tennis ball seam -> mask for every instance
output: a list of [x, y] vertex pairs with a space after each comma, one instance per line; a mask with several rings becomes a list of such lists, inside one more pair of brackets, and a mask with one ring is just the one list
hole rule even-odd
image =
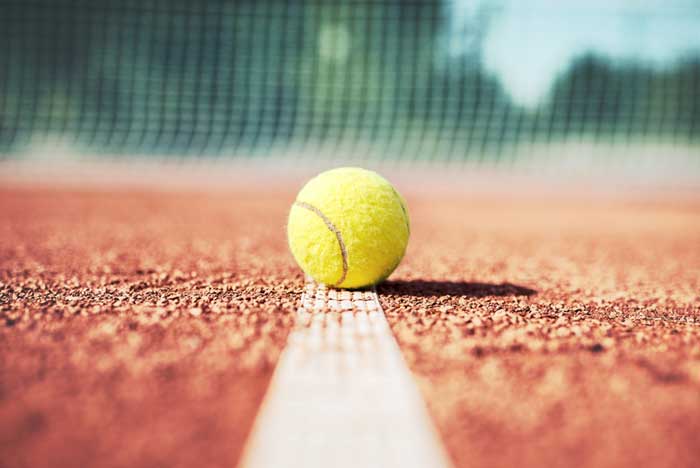
[[339, 287], [344, 282], [348, 272], [348, 258], [347, 250], [340, 231], [320, 209], [308, 203], [300, 201], [295, 201], [294, 205], [307, 210], [315, 214], [323, 221], [326, 226], [336, 237], [341, 251], [342, 261], [342, 273], [341, 277], [337, 282], [333, 284], [333, 287]]
[[407, 231], [410, 236], [410, 227], [408, 215], [407, 211], [402, 200], [402, 198], [397, 191], [392, 185], [391, 189], [393, 193], [401, 208], [402, 212], [404, 216], [404, 220], [406, 225]]

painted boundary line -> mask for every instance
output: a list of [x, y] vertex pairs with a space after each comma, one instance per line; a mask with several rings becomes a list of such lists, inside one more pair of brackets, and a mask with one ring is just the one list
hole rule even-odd
[[416, 385], [405, 363], [380, 305], [376, 291], [341, 291], [307, 282], [296, 317], [296, 325], [281, 356], [248, 441], [240, 466], [247, 468], [300, 467], [308, 468], [325, 467], [415, 467], [448, 468], [450, 464]]

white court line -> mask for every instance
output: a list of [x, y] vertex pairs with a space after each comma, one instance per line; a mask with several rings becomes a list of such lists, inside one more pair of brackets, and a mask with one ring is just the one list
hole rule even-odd
[[296, 319], [296, 325], [281, 356], [243, 454], [241, 466], [246, 468], [315, 467], [448, 468], [450, 464], [415, 383], [402, 357], [379, 302], [375, 291], [352, 292], [330, 289], [310, 282], [306, 285]]

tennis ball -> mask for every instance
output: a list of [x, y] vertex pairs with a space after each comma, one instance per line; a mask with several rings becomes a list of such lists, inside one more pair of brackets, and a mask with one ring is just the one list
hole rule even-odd
[[287, 229], [288, 241], [292, 254], [303, 271], [317, 282], [334, 287], [354, 289], [373, 285], [387, 278], [399, 264], [405, 252], [410, 233], [409, 220], [405, 202], [389, 182], [374, 172], [359, 168], [336, 168], [322, 173], [310, 180], [301, 190], [291, 208]]

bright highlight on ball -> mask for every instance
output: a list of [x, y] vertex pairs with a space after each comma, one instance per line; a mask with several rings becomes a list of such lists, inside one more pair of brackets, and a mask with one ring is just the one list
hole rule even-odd
[[408, 213], [403, 199], [390, 183], [375, 172], [359, 168], [338, 168], [321, 173], [312, 179], [301, 189], [290, 211], [287, 230], [289, 246], [294, 257], [304, 272], [320, 283], [339, 288], [361, 288], [381, 282], [393, 272], [403, 258], [410, 234]]

